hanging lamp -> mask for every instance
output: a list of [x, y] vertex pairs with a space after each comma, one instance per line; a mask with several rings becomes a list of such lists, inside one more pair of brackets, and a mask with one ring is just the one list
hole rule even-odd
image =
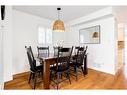
[[58, 19], [54, 22], [53, 27], [53, 31], [60, 32], [64, 32], [65, 30], [64, 24], [62, 20], [60, 20], [60, 12], [61, 8], [57, 8], [58, 12]]

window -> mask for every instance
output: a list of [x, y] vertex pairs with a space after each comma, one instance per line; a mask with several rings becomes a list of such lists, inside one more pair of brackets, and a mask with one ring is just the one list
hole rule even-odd
[[49, 28], [39, 27], [38, 30], [38, 40], [39, 44], [44, 44], [48, 43], [48, 44], [52, 43], [52, 30]]
[[46, 29], [46, 43], [52, 43], [52, 29], [48, 29], [50, 28]]

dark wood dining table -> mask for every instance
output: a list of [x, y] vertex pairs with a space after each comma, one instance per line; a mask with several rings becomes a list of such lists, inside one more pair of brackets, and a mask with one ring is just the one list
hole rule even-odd
[[[56, 63], [57, 61], [57, 55], [54, 55], [54, 53], [50, 53], [48, 54], [41, 54], [39, 57], [40, 60], [41, 58], [43, 62], [40, 63], [42, 63], [44, 67], [43, 68], [43, 81], [44, 89], [50, 89], [50, 66]], [[84, 61], [84, 73], [87, 74], [87, 56], [86, 54]], [[63, 57], [65, 57], [64, 55]]]

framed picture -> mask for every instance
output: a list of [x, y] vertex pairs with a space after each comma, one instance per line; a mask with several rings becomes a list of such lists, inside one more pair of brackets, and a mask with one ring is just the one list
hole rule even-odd
[[95, 25], [97, 26], [87, 27], [89, 28], [84, 28], [79, 30], [79, 40], [81, 44], [99, 44], [100, 42], [100, 25]]

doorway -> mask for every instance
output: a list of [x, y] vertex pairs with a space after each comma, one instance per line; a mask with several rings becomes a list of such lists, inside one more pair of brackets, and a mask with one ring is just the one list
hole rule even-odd
[[[118, 59], [117, 70], [121, 68], [121, 66], [122, 68], [125, 63], [125, 59], [124, 61], [125, 56], [125, 52], [124, 54], [125, 50], [125, 41], [126, 43], [125, 38], [125, 31], [124, 24], [123, 23], [119, 23], [118, 26]], [[127, 40], [127, 37], [126, 38]]]

